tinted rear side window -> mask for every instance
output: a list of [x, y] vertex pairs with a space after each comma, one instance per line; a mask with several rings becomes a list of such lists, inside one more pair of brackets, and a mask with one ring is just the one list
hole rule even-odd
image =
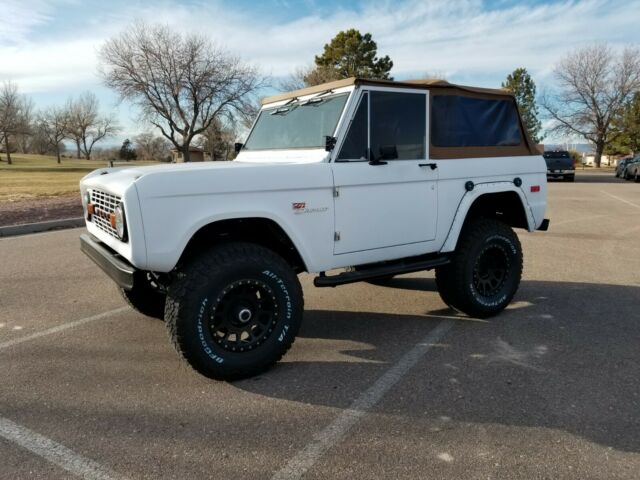
[[432, 100], [431, 145], [446, 147], [519, 146], [522, 140], [518, 113], [514, 102], [510, 100], [484, 99], [452, 95], [435, 95]]

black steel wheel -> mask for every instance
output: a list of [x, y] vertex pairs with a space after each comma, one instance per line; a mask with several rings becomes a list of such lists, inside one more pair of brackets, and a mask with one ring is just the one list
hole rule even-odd
[[473, 270], [473, 285], [480, 295], [487, 297], [492, 297], [502, 289], [508, 274], [509, 268], [509, 258], [508, 254], [502, 246], [497, 244], [490, 244], [482, 250], [476, 260]]
[[510, 302], [518, 289], [522, 272], [522, 251], [518, 238], [509, 226], [495, 219], [489, 218], [478, 218], [468, 222], [461, 232], [457, 247], [451, 258], [451, 264], [436, 268], [436, 281], [441, 298], [450, 306], [473, 317], [484, 318], [495, 315], [504, 309]]
[[278, 361], [291, 346], [300, 327], [303, 314], [303, 299], [302, 290], [296, 274], [285, 260], [270, 250], [258, 245], [238, 242], [220, 245], [198, 256], [179, 268], [175, 279], [168, 289], [165, 316], [170, 337], [176, 349], [193, 368], [204, 375], [215, 379], [232, 380], [251, 376], [262, 372]]
[[212, 305], [207, 326], [215, 343], [228, 351], [237, 352], [249, 351], [257, 347], [271, 335], [277, 324], [278, 316], [278, 303], [275, 293], [270, 286], [261, 280], [243, 279], [232, 283], [223, 290]]

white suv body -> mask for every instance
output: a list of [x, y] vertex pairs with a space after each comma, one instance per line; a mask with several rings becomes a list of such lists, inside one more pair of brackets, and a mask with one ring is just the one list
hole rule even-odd
[[[454, 86], [444, 82], [395, 82], [348, 79], [266, 99], [257, 120], [235, 161], [97, 169], [80, 182], [90, 238], [83, 238], [83, 249], [127, 291], [134, 290], [133, 277], [140, 272], [152, 273], [164, 296], [189, 250], [208, 248], [227, 238], [271, 248], [277, 242], [285, 242], [289, 252], [274, 250], [288, 261], [294, 270], [320, 273], [349, 266], [361, 270], [351, 281], [367, 278], [361, 271], [373, 272], [372, 277], [411, 271], [412, 259], [436, 259], [433, 267], [454, 257], [461, 233], [471, 216], [490, 216], [509, 226], [533, 230], [546, 228], [546, 163], [525, 134], [513, 97], [505, 91]], [[199, 371], [217, 378], [231, 378], [239, 374], [218, 374], [184, 355]], [[123, 218], [119, 220], [120, 236], [114, 220], [117, 205]], [[395, 267], [401, 261], [406, 270]]]
[[[196, 232], [206, 225], [223, 220], [242, 218], [265, 218], [276, 222], [291, 239], [301, 256], [309, 273], [454, 249], [467, 211], [478, 197], [487, 193], [508, 191], [517, 194], [525, 208], [528, 231], [534, 231], [543, 223], [546, 206], [546, 165], [541, 155], [435, 160], [429, 159], [428, 144], [423, 159], [395, 160], [374, 168], [364, 161], [343, 162], [335, 161], [359, 99], [366, 92], [394, 92], [398, 87], [352, 85], [334, 90], [335, 94], [347, 93], [350, 98], [333, 133], [337, 140], [336, 148], [329, 152], [324, 149], [241, 151], [235, 161], [177, 164], [127, 168], [98, 169], [80, 182], [83, 199], [88, 189], [107, 192], [122, 199], [127, 217], [128, 241], [124, 242], [87, 220], [88, 231], [140, 269], [167, 273], [175, 267], [187, 244]], [[402, 92], [424, 95], [427, 108], [430, 90], [401, 88]], [[284, 105], [287, 99], [263, 105], [263, 111]], [[473, 181], [476, 187], [471, 191], [464, 190], [467, 181]], [[419, 167], [426, 162], [437, 162], [437, 168]], [[298, 98], [301, 102], [314, 97], [316, 92]], [[523, 181], [519, 187], [512, 182], [517, 177]], [[305, 204], [301, 210], [293, 207], [297, 204]]]

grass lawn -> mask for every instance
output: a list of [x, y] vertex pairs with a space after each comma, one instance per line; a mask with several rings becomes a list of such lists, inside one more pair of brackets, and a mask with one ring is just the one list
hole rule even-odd
[[[6, 164], [6, 156], [2, 155], [2, 162], [0, 162], [0, 202], [12, 201], [37, 197], [44, 197], [79, 194], [79, 180], [91, 171], [108, 165], [106, 161], [102, 161], [62, 158], [62, 164], [58, 165], [54, 156], [12, 154], [12, 165]], [[150, 165], [158, 162], [144, 162], [121, 162], [117, 165]]]

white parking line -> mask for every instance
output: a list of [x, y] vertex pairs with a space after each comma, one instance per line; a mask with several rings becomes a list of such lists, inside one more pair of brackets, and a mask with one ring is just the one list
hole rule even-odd
[[94, 321], [106, 318], [113, 315], [129, 310], [129, 307], [120, 307], [120, 308], [112, 310], [78, 320], [67, 323], [22, 337], [16, 338], [0, 343], [0, 350], [19, 344], [45, 336], [53, 334], [88, 323]]
[[635, 208], [640, 209], [640, 205], [638, 205], [625, 199], [619, 197], [602, 190], [600, 192], [610, 197], [627, 204]]
[[11, 442], [16, 444], [79, 477], [89, 480], [109, 480], [122, 479], [125, 478], [107, 469], [101, 465], [76, 453], [64, 446], [5, 418], [0, 417], [0, 436]]
[[310, 443], [296, 455], [280, 470], [273, 476], [273, 480], [288, 480], [301, 478], [321, 457], [328, 450], [341, 441], [351, 428], [373, 408], [392, 387], [397, 384], [408, 371], [448, 332], [455, 323], [453, 320], [444, 320], [437, 325], [423, 340], [408, 352], [367, 390], [362, 394], [327, 427], [315, 436], [315, 440]]

